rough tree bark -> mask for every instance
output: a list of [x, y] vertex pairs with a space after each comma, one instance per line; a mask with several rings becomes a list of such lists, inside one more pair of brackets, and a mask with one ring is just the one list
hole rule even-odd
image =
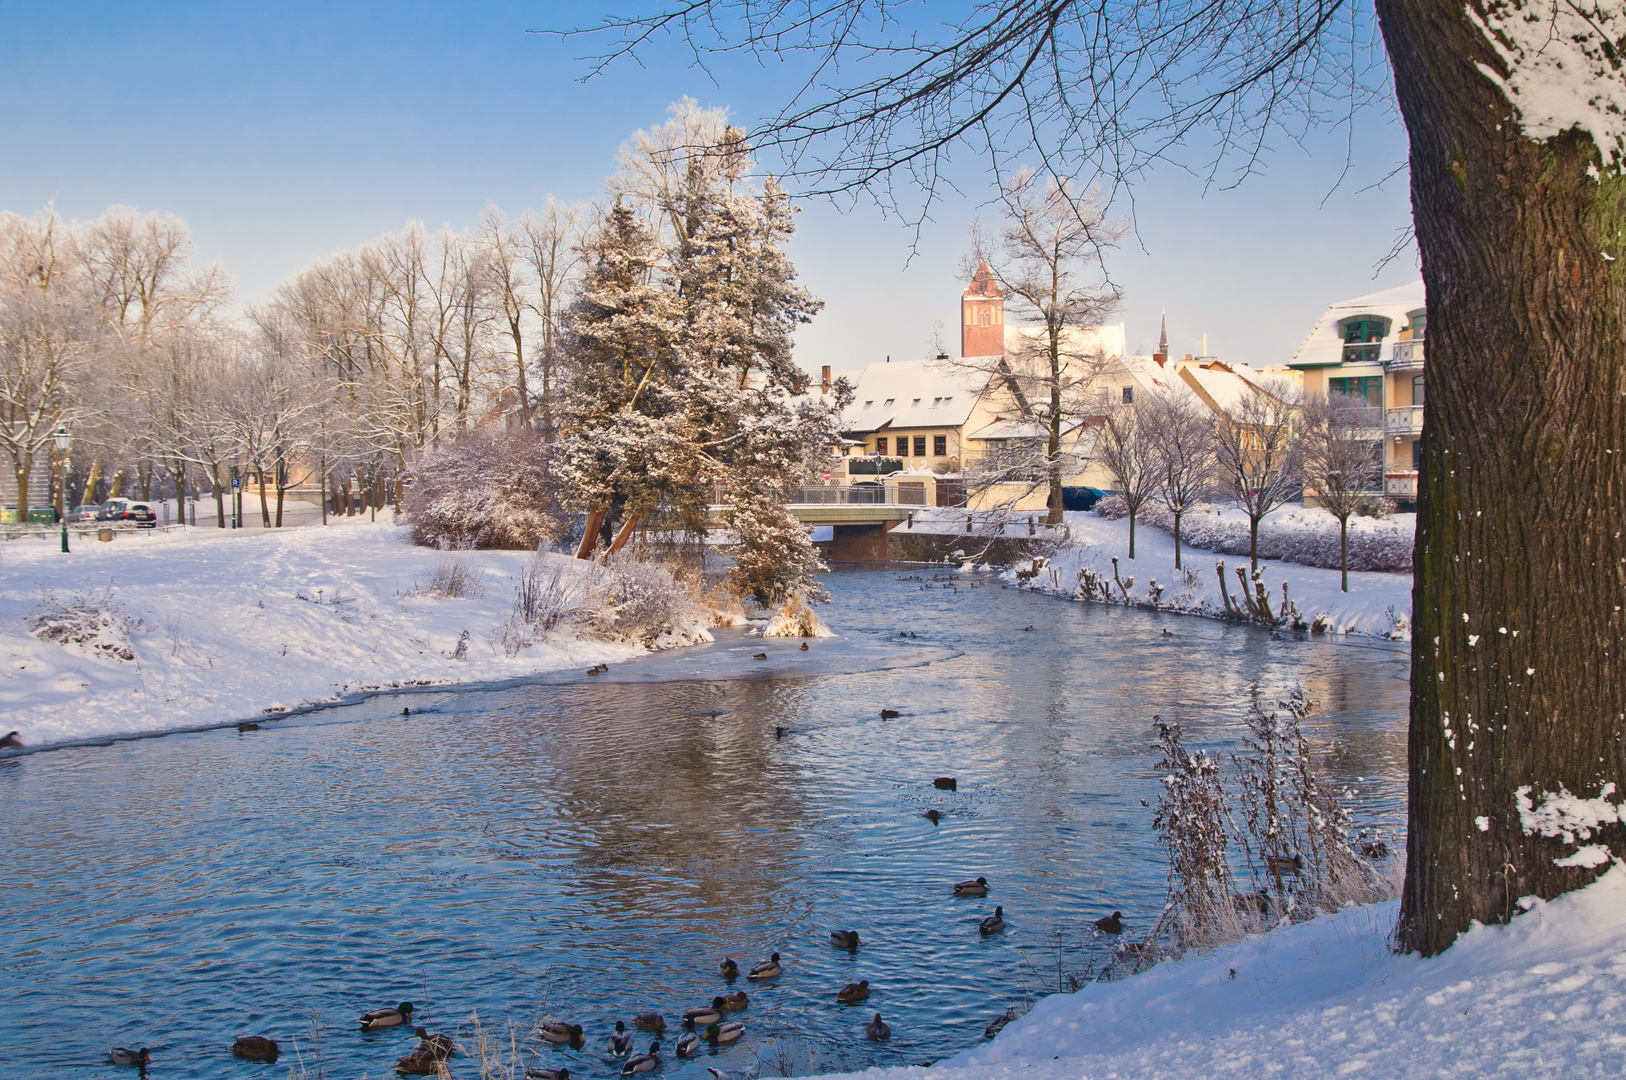
[[1377, 7], [1410, 140], [1411, 191], [1428, 301], [1426, 393], [1415, 566], [1408, 859], [1400, 928], [1403, 946], [1431, 955], [1446, 948], [1473, 921], [1504, 922], [1521, 896], [1550, 897], [1587, 884], [1610, 863], [1558, 865], [1588, 843], [1626, 856], [1626, 828], [1618, 820], [1570, 838], [1544, 836], [1520, 811], [1520, 791], [1538, 808], [1552, 792], [1593, 800], [1626, 779], [1626, 675], [1620, 660], [1626, 580], [1621, 514], [1626, 482], [1626, 318], [1618, 243], [1626, 208], [1626, 183], [1577, 129], [1542, 143], [1525, 137], [1503, 92], [1477, 68], [1507, 70], [1461, 4], [1452, 0], [1378, 0]]

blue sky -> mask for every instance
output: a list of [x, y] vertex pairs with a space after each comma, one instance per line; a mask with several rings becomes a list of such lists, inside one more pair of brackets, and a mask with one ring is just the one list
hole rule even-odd
[[[578, 45], [527, 32], [591, 17], [597, 6], [556, 4], [175, 3], [122, 4], [0, 0], [0, 208], [30, 214], [51, 200], [67, 218], [91, 218], [113, 203], [170, 211], [189, 221], [201, 256], [220, 259], [237, 279], [240, 303], [261, 300], [279, 280], [322, 255], [357, 245], [410, 219], [465, 228], [489, 201], [514, 214], [553, 195], [569, 200], [597, 197], [619, 146], [633, 130], [661, 121], [668, 103], [687, 94], [749, 123], [784, 97], [792, 82], [787, 69], [731, 60], [702, 73], [675, 47], [658, 47], [584, 86]], [[1405, 156], [1403, 132], [1375, 121], [1361, 127], [1351, 178], [1333, 190], [1345, 162], [1344, 135], [1328, 136], [1308, 153], [1294, 145], [1276, 148], [1266, 173], [1231, 191], [1212, 191], [1173, 167], [1154, 173], [1136, 191], [1139, 231], [1108, 264], [1126, 294], [1122, 314], [1131, 350], [1150, 351], [1166, 306], [1172, 351], [1196, 353], [1205, 332], [1213, 355], [1262, 365], [1286, 361], [1326, 303], [1416, 279], [1410, 255], [1373, 274], [1410, 212], [1404, 174], [1371, 188]], [[940, 206], [911, 259], [911, 230], [871, 208], [808, 203], [793, 253], [806, 283], [827, 308], [798, 338], [798, 359], [810, 368], [925, 356], [938, 320], [954, 348], [966, 223], [990, 192], [989, 182], [968, 159], [960, 179], [966, 197]]]

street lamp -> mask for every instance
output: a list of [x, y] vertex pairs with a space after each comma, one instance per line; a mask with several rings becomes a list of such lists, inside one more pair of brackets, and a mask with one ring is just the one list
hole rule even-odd
[[71, 436], [64, 426], [59, 426], [53, 437], [55, 445], [59, 451], [59, 494], [62, 504], [62, 511], [60, 515], [61, 535], [61, 552], [69, 553], [69, 545], [66, 524], [67, 513], [69, 509], [67, 496], [66, 479], [68, 468], [68, 452], [71, 442]]

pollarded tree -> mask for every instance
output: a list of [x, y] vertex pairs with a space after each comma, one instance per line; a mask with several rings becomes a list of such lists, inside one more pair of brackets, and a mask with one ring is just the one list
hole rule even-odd
[[1300, 437], [1305, 481], [1322, 507], [1337, 518], [1340, 524], [1341, 590], [1348, 593], [1348, 520], [1361, 506], [1373, 499], [1382, 480], [1382, 429], [1374, 430], [1366, 409], [1351, 408], [1336, 400], [1317, 395], [1306, 401], [1303, 411]]

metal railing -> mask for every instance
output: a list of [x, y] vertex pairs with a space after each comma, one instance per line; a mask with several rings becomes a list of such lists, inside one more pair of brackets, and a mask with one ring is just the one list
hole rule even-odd
[[1382, 346], [1381, 342], [1344, 344], [1342, 352], [1342, 363], [1347, 364], [1370, 363], [1376, 363], [1380, 358]]
[[927, 505], [927, 492], [925, 483], [917, 484], [865, 484], [804, 487], [798, 490], [791, 499], [792, 505]]
[[1418, 473], [1414, 472], [1386, 474], [1384, 480], [1384, 492], [1388, 497], [1412, 500], [1417, 496]]
[[1425, 341], [1421, 339], [1412, 339], [1395, 342], [1392, 355], [1386, 366], [1387, 370], [1393, 371], [1398, 370], [1421, 369], [1425, 362]]
[[1385, 431], [1391, 435], [1417, 434], [1421, 432], [1423, 421], [1423, 405], [1388, 408], [1385, 412]]

